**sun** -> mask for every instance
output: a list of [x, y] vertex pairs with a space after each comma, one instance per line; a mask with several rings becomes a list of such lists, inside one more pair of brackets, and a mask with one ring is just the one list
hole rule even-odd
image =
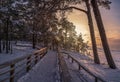
[[86, 25], [82, 24], [76, 24], [75, 27], [76, 25], [76, 29], [75, 29], [77, 33], [78, 36], [80, 33], [81, 33], [83, 37], [83, 38], [85, 41], [89, 41], [90, 40], [89, 33], [88, 29], [87, 29]]
[[75, 25], [76, 27], [76, 29], [75, 29], [77, 33], [78, 36], [81, 32], [83, 36], [84, 35], [88, 33], [87, 32], [85, 25], [79, 24], [80, 25]]

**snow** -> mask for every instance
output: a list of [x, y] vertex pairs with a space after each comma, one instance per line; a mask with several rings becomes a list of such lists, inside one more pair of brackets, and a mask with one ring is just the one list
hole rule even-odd
[[[120, 68], [120, 51], [116, 50], [111, 50], [111, 52], [113, 59], [114, 60], [116, 65], [119, 70]], [[102, 49], [100, 49], [99, 48], [98, 53], [100, 60], [101, 64], [106, 65], [107, 65], [107, 61], [105, 57], [105, 55]], [[91, 55], [89, 56], [93, 61], [93, 54], [92, 56], [93, 52], [91, 51], [90, 50]]]
[[[68, 52], [69, 54], [77, 60], [83, 65], [87, 68], [93, 73], [101, 77], [107, 81], [108, 82], [120, 82], [120, 69], [119, 68], [115, 69], [111, 69], [107, 66], [109, 65], [99, 65], [94, 63], [93, 60], [92, 60], [86, 56], [84, 55], [82, 55], [78, 53], [72, 52]], [[74, 62], [73, 64], [74, 68], [78, 69], [76, 68], [78, 68], [77, 64], [76, 66]], [[67, 61], [71, 61], [69, 60], [66, 58]], [[71, 67], [70, 65], [69, 68]], [[88, 78], [90, 78], [89, 76]]]
[[[27, 55], [32, 53], [36, 50], [31, 48], [33, 47], [23, 46], [19, 46], [13, 45], [13, 53], [12, 54], [10, 53], [6, 54], [5, 52], [1, 53], [0, 54], [0, 64], [2, 64], [4, 62], [12, 60], [20, 57], [26, 55]], [[22, 43], [18, 43], [19, 45], [23, 45]], [[27, 45], [32, 45], [30, 44], [26, 44]], [[25, 42], [24, 44], [25, 46]]]
[[9, 9], [5, 7], [1, 7], [3, 8], [0, 8], [0, 11], [3, 12], [7, 12], [8, 10]]
[[73, 82], [83, 82], [84, 78], [83, 80], [83, 76], [82, 78], [78, 69], [77, 71], [77, 68], [73, 66], [71, 62], [69, 61], [68, 61], [67, 57], [64, 57], [66, 63], [68, 68], [69, 74], [70, 72], [71, 80]]
[[31, 68], [33, 69], [29, 71], [31, 72], [29, 72], [24, 76], [19, 79], [18, 82], [59, 82], [58, 73], [57, 56], [56, 52], [50, 51], [48, 51], [48, 52], [43, 59], [39, 60], [41, 61], [39, 62], [35, 65], [35, 67]]
[[[53, 51], [48, 51], [48, 52], [33, 68], [27, 73], [25, 75], [18, 79], [18, 82], [60, 82], [60, 78], [58, 62], [57, 53]], [[101, 61], [101, 65], [95, 64], [93, 61], [93, 57], [92, 55], [89, 57], [85, 55], [81, 55], [80, 53], [67, 51], [63, 51], [61, 52], [66, 52], [68, 53], [83, 65], [90, 70], [94, 74], [99, 76], [108, 82], [120, 82], [120, 58], [119, 54], [120, 52], [113, 52], [116, 54], [112, 55], [114, 59], [117, 66], [117, 69], [110, 69], [106, 62], [105, 57], [103, 57], [102, 52], [102, 51], [98, 53], [101, 55], [99, 55], [102, 62]], [[28, 53], [33, 53], [35, 50], [31, 48], [32, 44], [24, 42], [18, 42], [17, 44], [13, 46], [13, 54], [8, 54], [4, 53], [0, 54], [0, 64], [4, 62], [9, 61], [20, 57], [22, 56], [30, 54]], [[72, 82], [86, 82], [86, 81], [90, 82], [94, 81], [94, 78], [89, 75], [88, 73], [83, 70], [78, 70], [78, 66], [77, 63], [73, 62], [72, 64], [71, 59], [68, 59], [66, 54], [63, 54], [66, 62], [69, 69], [69, 72], [72, 77]]]
[[19, 46], [31, 47], [32, 47], [32, 44], [24, 42], [20, 43], [22, 42], [17, 42], [16, 45]]
[[[24, 42], [24, 44], [20, 42], [16, 44], [19, 44], [19, 46], [14, 44], [12, 41], [13, 47], [13, 53], [12, 54], [10, 53], [6, 54], [5, 52], [0, 53], [0, 65], [6, 62], [12, 61], [12, 60], [23, 57], [23, 56], [26, 57], [24, 56], [29, 55], [33, 53], [35, 53], [33, 52], [37, 49], [31, 49], [33, 48], [28, 45], [32, 45], [30, 43], [26, 42]], [[23, 60], [15, 64], [16, 67], [20, 65], [20, 64], [24, 64], [18, 68], [15, 69], [15, 72], [17, 72], [23, 68], [24, 67], [25, 69], [26, 64], [26, 60]], [[22, 70], [19, 74], [15, 76], [15, 82], [16, 82], [16, 80], [26, 73], [26, 70]], [[0, 73], [4, 73], [6, 71], [10, 69], [9, 65], [8, 67], [7, 67], [0, 69]], [[2, 79], [9, 77], [9, 73], [7, 73], [5, 74], [0, 76], [0, 80], [4, 80]], [[5, 81], [7, 82], [7, 80]]]
[[28, 4], [27, 0], [26, 2], [23, 2], [22, 0], [20, 1], [14, 1], [16, 2], [12, 3], [12, 7], [16, 7], [17, 4], [26, 5]]

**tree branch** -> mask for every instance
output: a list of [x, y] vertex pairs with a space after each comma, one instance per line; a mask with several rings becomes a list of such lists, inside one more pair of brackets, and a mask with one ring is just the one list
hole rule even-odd
[[73, 6], [69, 7], [63, 8], [60, 8], [56, 9], [51, 12], [55, 12], [59, 10], [68, 10], [73, 9], [78, 10], [85, 13], [86, 15], [87, 13], [87, 11]]

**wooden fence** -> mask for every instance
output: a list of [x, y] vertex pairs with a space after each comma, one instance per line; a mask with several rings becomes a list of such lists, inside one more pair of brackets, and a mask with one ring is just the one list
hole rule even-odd
[[66, 54], [68, 59], [71, 59], [72, 64], [74, 62], [76, 62], [78, 65], [78, 70], [82, 70], [82, 69], [88, 73], [90, 75], [95, 78], [94, 82], [99, 82], [97, 81], [104, 82], [108, 82], [106, 81], [101, 77], [99, 75], [95, 74], [82, 64], [76, 59], [69, 54], [70, 53], [62, 52], [62, 53]]
[[[10, 61], [7, 61], [1, 64], [0, 65], [0, 70], [3, 70], [1, 71], [0, 72], [0, 82], [15, 82], [15, 78], [18, 74], [24, 70], [26, 70], [27, 73], [40, 59], [42, 59], [47, 52], [47, 48], [43, 48], [41, 49], [36, 51], [35, 53], [26, 55], [15, 59]], [[24, 61], [26, 62], [21, 62]]]

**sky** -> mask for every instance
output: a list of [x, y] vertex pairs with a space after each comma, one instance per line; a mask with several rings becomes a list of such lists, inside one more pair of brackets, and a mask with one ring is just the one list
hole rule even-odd
[[[110, 4], [111, 8], [112, 9], [108, 10], [102, 7], [99, 7], [100, 9], [101, 14], [105, 29], [106, 33], [110, 48], [113, 50], [119, 50], [120, 52], [120, 0], [109, 0], [113, 3]], [[78, 33], [82, 33], [85, 40], [85, 41], [89, 41], [90, 43], [90, 37], [88, 23], [87, 18], [85, 14], [79, 11], [75, 10], [73, 10], [73, 12], [68, 15], [68, 19], [75, 24], [77, 33], [80, 34]], [[95, 30], [97, 45], [101, 47], [101, 41], [99, 35], [99, 34], [96, 23], [94, 17], [94, 15], [92, 15], [93, 17], [94, 26]], [[84, 3], [82, 6], [85, 6]], [[86, 9], [85, 7], [83, 8]], [[79, 7], [81, 7], [80, 5]]]

